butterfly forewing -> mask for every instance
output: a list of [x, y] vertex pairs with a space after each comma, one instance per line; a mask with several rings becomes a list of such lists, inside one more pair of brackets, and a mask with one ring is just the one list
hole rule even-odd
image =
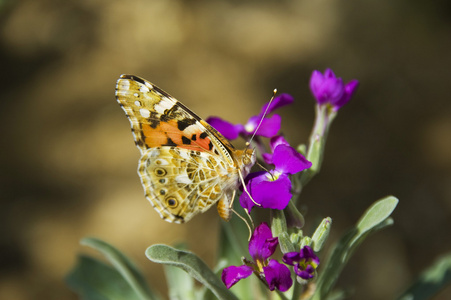
[[[161, 146], [175, 146], [198, 151], [209, 151], [213, 152], [217, 155], [226, 155], [227, 160], [231, 160], [229, 153], [224, 153], [224, 147], [217, 147], [221, 142], [209, 133], [212, 128], [192, 112], [170, 95], [149, 82], [136, 76], [126, 75], [122, 75], [117, 83], [116, 94], [118, 101], [126, 113], [130, 120], [136, 144], [141, 151], [145, 149]], [[205, 126], [210, 127], [208, 130]]]

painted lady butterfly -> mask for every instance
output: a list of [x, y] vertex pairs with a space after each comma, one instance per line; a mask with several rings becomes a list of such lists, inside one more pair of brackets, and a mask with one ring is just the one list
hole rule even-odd
[[165, 92], [149, 82], [139, 77], [131, 75], [121, 75], [117, 82], [116, 89], [116, 97], [130, 121], [135, 142], [142, 155], [139, 162], [138, 173], [145, 191], [145, 195], [163, 219], [169, 222], [180, 223], [186, 222], [199, 213], [208, 210], [214, 203], [218, 203], [217, 207], [220, 217], [225, 220], [229, 220], [232, 212], [231, 206], [236, 190], [255, 162], [255, 153], [253, 149], [236, 150], [231, 143], [216, 130], [181, 103]]

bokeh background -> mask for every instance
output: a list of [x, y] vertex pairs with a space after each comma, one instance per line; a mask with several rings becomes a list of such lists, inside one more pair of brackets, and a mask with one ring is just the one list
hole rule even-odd
[[[144, 259], [144, 249], [154, 243], [172, 244], [183, 241], [212, 267], [214, 260], [219, 221], [215, 208], [184, 225], [169, 224], [161, 220], [145, 198], [136, 172], [139, 153], [133, 143], [128, 121], [114, 98], [115, 81], [121, 73], [140, 75], [169, 92], [203, 117], [218, 115], [235, 123], [244, 122], [270, 98], [273, 88], [295, 96], [295, 106], [280, 111], [283, 117], [283, 130], [292, 145], [307, 141], [314, 117], [314, 102], [307, 87], [311, 70], [330, 67], [346, 81], [355, 78], [361, 82], [358, 92], [348, 105], [341, 110], [330, 133], [322, 172], [303, 190], [302, 203], [308, 208], [307, 223], [329, 215], [334, 221], [330, 243], [344, 233], [373, 201], [390, 194], [401, 200], [393, 216], [396, 224], [366, 240], [342, 274], [339, 285], [354, 291], [353, 299], [390, 299], [399, 294], [419, 272], [441, 255], [451, 250], [451, 109], [450, 93], [451, 65], [451, 6], [449, 1], [384, 0], [258, 1], [232, 1], [132, 0], [128, 1], [76, 0], [2, 0], [0, 4], [0, 49], [1, 83], [0, 135], [1, 139], [0, 200], [0, 299], [77, 299], [65, 285], [63, 278], [74, 263], [77, 253], [90, 251], [78, 244], [83, 236], [99, 237], [117, 246], [132, 257], [162, 293], [166, 290], [161, 267]], [[451, 299], [449, 287], [434, 299]]]

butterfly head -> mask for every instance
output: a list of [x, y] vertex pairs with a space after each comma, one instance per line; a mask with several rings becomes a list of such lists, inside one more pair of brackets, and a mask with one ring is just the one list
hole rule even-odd
[[252, 149], [247, 148], [244, 150], [242, 150], [242, 155], [237, 157], [240, 157], [241, 161], [239, 162], [241, 165], [242, 171], [242, 175], [245, 177], [249, 174], [252, 167], [256, 162], [256, 154], [254, 150]]

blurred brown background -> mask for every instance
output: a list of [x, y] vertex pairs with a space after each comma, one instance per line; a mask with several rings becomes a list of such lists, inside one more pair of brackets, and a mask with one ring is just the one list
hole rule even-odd
[[[356, 95], [340, 112], [331, 131], [322, 172], [303, 192], [302, 201], [308, 208], [307, 222], [330, 215], [334, 221], [331, 242], [339, 237], [373, 201], [390, 194], [401, 200], [394, 214], [395, 225], [366, 240], [345, 270], [339, 284], [355, 291], [353, 299], [388, 299], [397, 296], [417, 274], [439, 256], [451, 250], [451, 103], [450, 99], [451, 41], [450, 1], [356, 1], [204, 1], [154, 0], [108, 1], [4, 0], [0, 2], [1, 124], [0, 295], [0, 299], [77, 299], [64, 285], [63, 278], [74, 262], [76, 253], [87, 250], [77, 243], [83, 236], [97, 236], [119, 247], [138, 263], [151, 281], [165, 293], [161, 267], [144, 259], [144, 249], [151, 244], [186, 241], [189, 248], [213, 265], [219, 219], [214, 209], [184, 225], [169, 224], [161, 220], [145, 198], [136, 172], [139, 153], [133, 143], [128, 121], [114, 98], [115, 81], [122, 72], [139, 75], [165, 89], [201, 116], [218, 115], [235, 123], [244, 122], [268, 100], [274, 88], [294, 95], [296, 103], [292, 108], [283, 110], [283, 131], [293, 145], [307, 140], [314, 116], [314, 102], [308, 89], [308, 80], [312, 70], [330, 67], [346, 81], [356, 78], [362, 83]], [[435, 299], [451, 299], [449, 287]]]

